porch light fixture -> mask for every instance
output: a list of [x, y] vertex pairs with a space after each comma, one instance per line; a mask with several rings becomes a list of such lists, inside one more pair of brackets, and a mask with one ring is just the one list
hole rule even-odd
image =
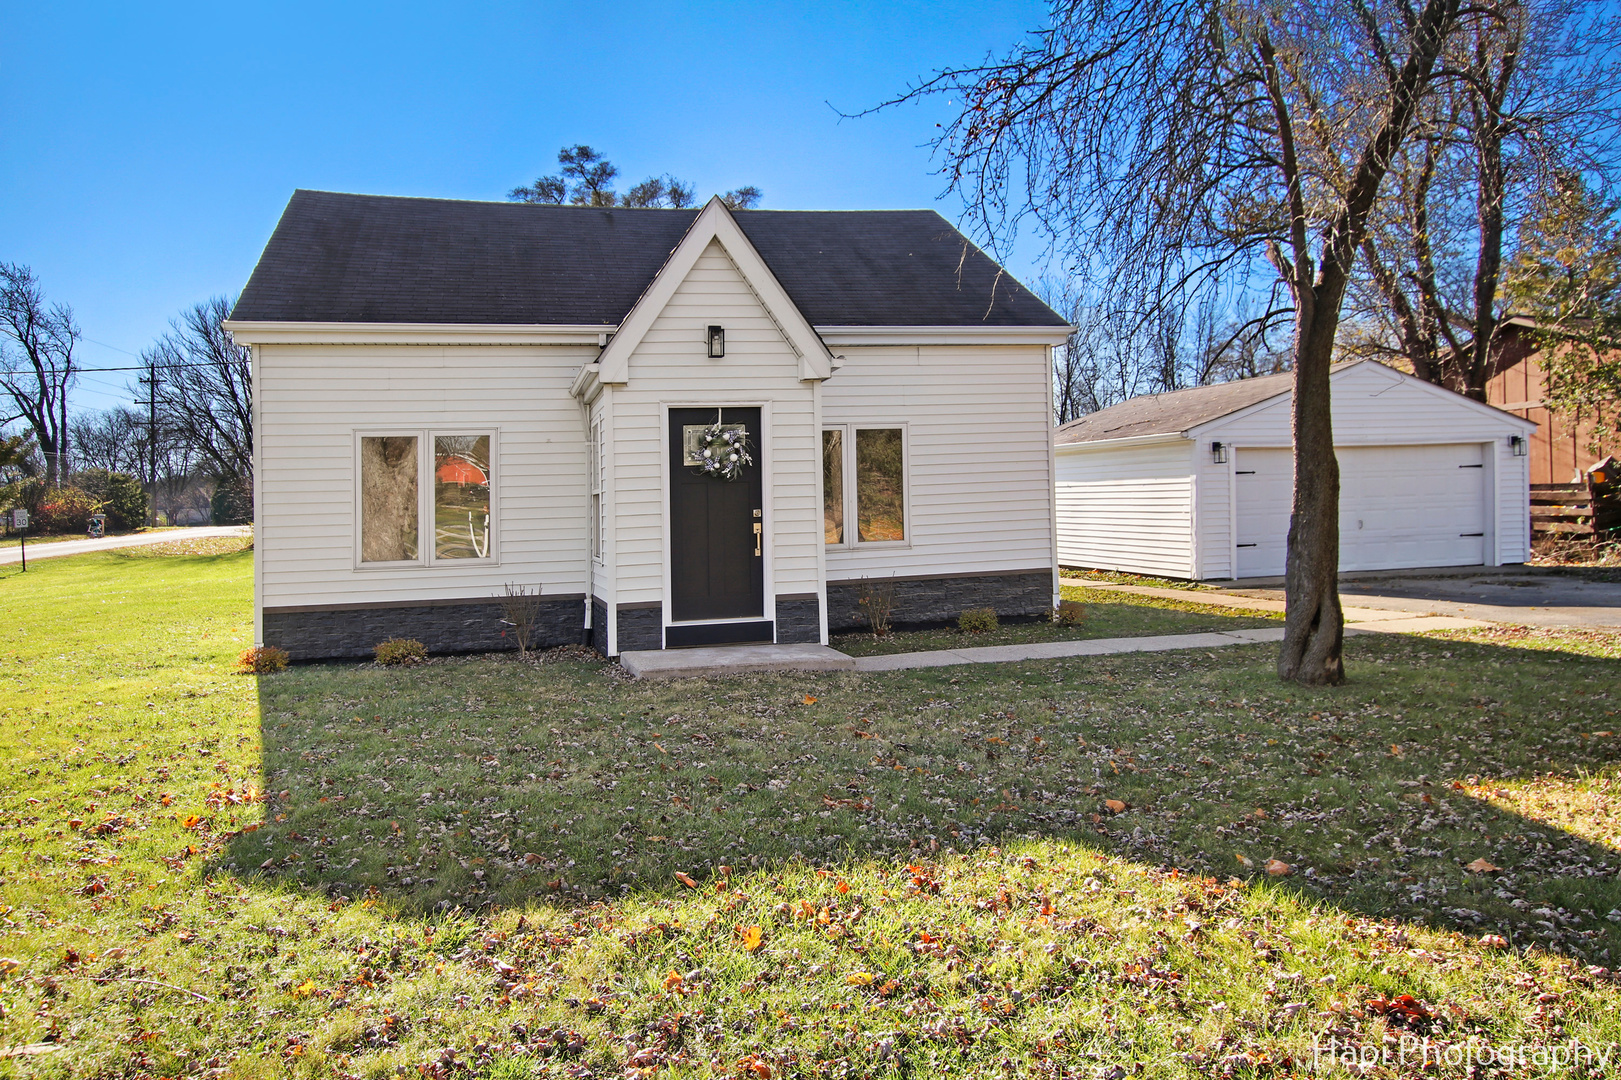
[[717, 325], [709, 325], [707, 329], [707, 354], [709, 358], [721, 358], [725, 356], [725, 336], [724, 327]]
[[1520, 435], [1514, 435], [1509, 437], [1509, 443], [1513, 457], [1523, 457], [1527, 456], [1528, 451], [1526, 439]]
[[1223, 464], [1227, 462], [1228, 458], [1226, 445], [1218, 440], [1211, 443], [1211, 453], [1213, 462], [1217, 464]]

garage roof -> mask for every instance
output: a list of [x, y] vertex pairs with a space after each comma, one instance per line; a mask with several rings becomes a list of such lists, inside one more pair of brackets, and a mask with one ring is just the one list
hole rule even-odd
[[[637, 301], [701, 211], [607, 208], [389, 197], [300, 190], [294, 193], [231, 316], [242, 321], [617, 326]], [[1064, 326], [1066, 322], [932, 210], [893, 211], [739, 211], [733, 216], [809, 324], [848, 326]]]
[[[1055, 430], [1055, 446], [1160, 434], [1183, 433], [1197, 426], [1292, 391], [1293, 373], [1278, 374], [1150, 395], [1142, 395], [1069, 422]], [[1335, 370], [1350, 366], [1335, 365]]]

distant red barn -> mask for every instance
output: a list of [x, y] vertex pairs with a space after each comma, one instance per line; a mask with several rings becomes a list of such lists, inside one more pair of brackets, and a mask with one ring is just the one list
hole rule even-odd
[[470, 484], [484, 485], [488, 483], [487, 473], [477, 465], [461, 456], [449, 456], [439, 464], [436, 474], [438, 480], [443, 483]]

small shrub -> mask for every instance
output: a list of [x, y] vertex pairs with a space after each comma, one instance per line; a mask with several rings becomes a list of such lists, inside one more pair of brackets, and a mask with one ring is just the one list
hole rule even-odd
[[958, 624], [960, 630], [975, 633], [982, 633], [996, 629], [999, 624], [998, 616], [993, 608], [986, 607], [966, 610], [959, 615]]
[[542, 609], [541, 595], [542, 587], [538, 584], [531, 589], [527, 586], [517, 583], [506, 583], [504, 595], [500, 598], [503, 618], [500, 622], [511, 629], [521, 658], [526, 658], [533, 642], [537, 622]]
[[890, 631], [890, 620], [893, 604], [895, 583], [892, 578], [877, 582], [864, 577], [859, 584], [857, 603], [875, 638], [885, 637]]
[[131, 475], [102, 469], [88, 469], [75, 472], [73, 478], [75, 485], [102, 502], [101, 512], [107, 514], [108, 531], [129, 531], [143, 526], [146, 522], [148, 505], [146, 495], [139, 479]]
[[240, 653], [236, 663], [236, 669], [239, 673], [250, 674], [268, 674], [281, 671], [288, 667], [290, 658], [287, 650], [274, 646], [258, 646], [245, 649]]
[[251, 477], [223, 477], [218, 480], [211, 499], [211, 518], [214, 525], [250, 524], [253, 520], [253, 502], [252, 481]]
[[1062, 601], [1052, 614], [1052, 621], [1057, 625], [1065, 627], [1079, 626], [1084, 621], [1085, 613], [1085, 606], [1078, 601]]
[[427, 651], [424, 644], [414, 639], [395, 638], [383, 642], [374, 647], [374, 654], [376, 663], [387, 666], [407, 666], [425, 662], [427, 658]]
[[63, 535], [87, 532], [89, 516], [100, 511], [102, 502], [90, 493], [75, 487], [64, 486], [46, 491], [41, 496], [35, 516], [29, 527], [30, 532], [43, 535]]

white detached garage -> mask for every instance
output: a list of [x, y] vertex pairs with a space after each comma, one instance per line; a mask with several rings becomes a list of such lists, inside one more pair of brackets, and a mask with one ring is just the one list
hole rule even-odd
[[[1291, 404], [1293, 375], [1285, 374], [1136, 398], [1063, 425], [1055, 434], [1059, 564], [1192, 579], [1270, 577], [1283, 574], [1292, 494]], [[1368, 360], [1336, 366], [1331, 376], [1336, 453], [1341, 467], [1341, 571], [1521, 563], [1529, 554], [1527, 442], [1535, 424]]]

